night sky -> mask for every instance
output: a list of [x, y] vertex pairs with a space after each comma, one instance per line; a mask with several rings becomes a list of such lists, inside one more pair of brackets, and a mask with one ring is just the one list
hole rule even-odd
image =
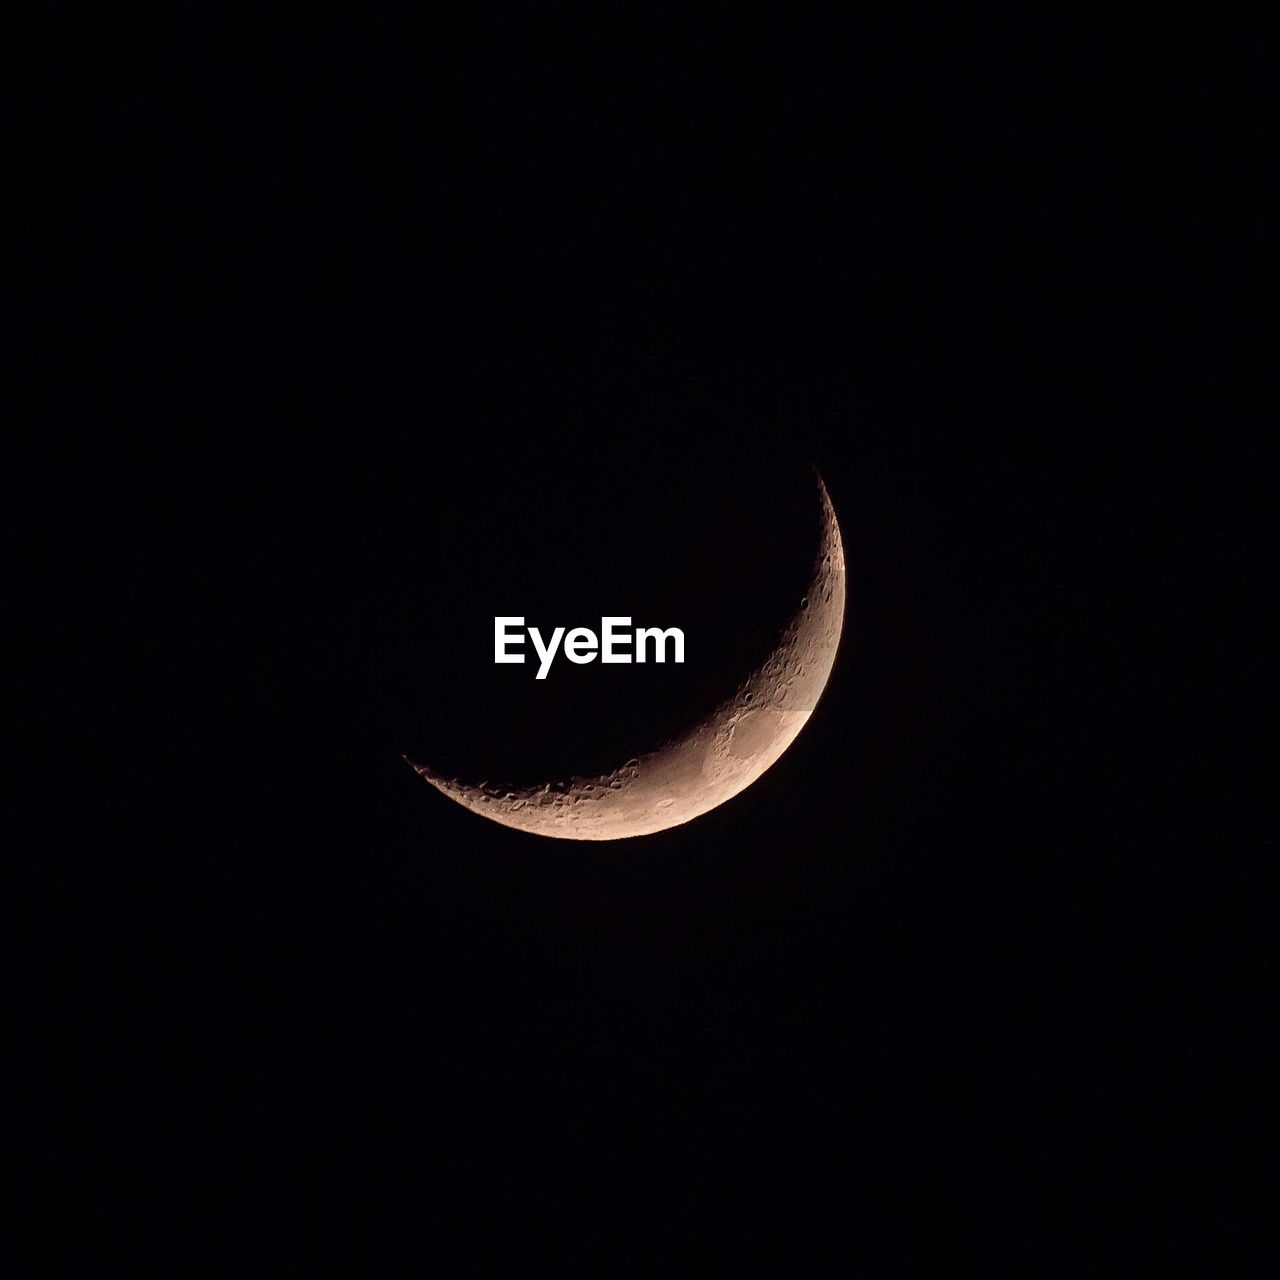
[[[20, 848], [17, 1054], [27, 1081], [20, 1206], [47, 1275], [137, 1274], [145, 1258], [218, 1259], [224, 1273], [281, 1275], [326, 1260], [350, 1274], [540, 1274], [567, 1250], [604, 1275], [1091, 1275], [1254, 1275], [1267, 1182], [1253, 1179], [1268, 971], [1258, 813], [1266, 758], [1253, 673], [1266, 633], [1228, 620], [1232, 602], [1262, 592], [1251, 563], [1262, 506], [1262, 254], [1275, 205], [1264, 183], [1262, 42], [1248, 20], [1131, 10], [878, 16], [826, 30], [729, 8], [653, 26], [612, 14], [567, 27], [534, 10], [479, 37], [443, 20], [300, 18], [293, 28], [188, 13], [160, 25], [103, 16], [37, 41], [17, 199], [27, 225], [19, 303], [31, 316], [19, 429], [20, 616], [43, 634], [20, 648], [35, 711], [21, 714], [37, 822]], [[798, 603], [813, 553], [813, 467], [836, 505], [849, 568], [845, 634], [827, 692], [794, 747], [749, 791], [690, 825], [611, 845], [542, 840], [480, 820], [415, 778], [401, 752], [465, 777], [523, 782], [612, 768], [688, 725], [765, 656]], [[597, 630], [603, 613], [686, 631], [684, 666], [502, 666], [492, 663], [494, 614]]]

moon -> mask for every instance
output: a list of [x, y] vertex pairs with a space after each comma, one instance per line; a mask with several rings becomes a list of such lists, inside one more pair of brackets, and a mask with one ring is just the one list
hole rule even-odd
[[406, 763], [441, 793], [479, 815], [505, 826], [551, 838], [602, 841], [639, 837], [683, 824], [725, 803], [757, 780], [780, 758], [808, 721], [826, 686], [842, 634], [846, 592], [844, 552], [839, 527], [825, 484], [818, 478], [822, 530], [807, 592], [773, 652], [701, 723], [653, 751], [631, 759], [608, 774], [545, 783], [538, 787], [508, 788], [447, 778], [405, 756]]

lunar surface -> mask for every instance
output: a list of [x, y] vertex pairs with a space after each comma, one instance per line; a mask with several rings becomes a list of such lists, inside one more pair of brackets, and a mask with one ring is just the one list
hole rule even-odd
[[405, 757], [418, 774], [446, 796], [483, 817], [523, 831], [554, 838], [605, 841], [641, 836], [683, 824], [722, 804], [749, 786], [779, 759], [809, 719], [827, 683], [841, 637], [846, 596], [845, 563], [839, 527], [824, 483], [818, 478], [822, 533], [808, 590], [774, 652], [700, 724], [653, 751], [630, 760], [609, 774], [556, 781], [533, 787], [511, 788], [451, 780]]

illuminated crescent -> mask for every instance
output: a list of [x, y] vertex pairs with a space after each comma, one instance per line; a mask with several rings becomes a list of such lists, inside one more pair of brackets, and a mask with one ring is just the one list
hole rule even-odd
[[579, 840], [614, 840], [650, 834], [685, 823], [730, 800], [759, 778], [788, 748], [810, 717], [828, 681], [841, 637], [846, 596], [845, 561], [839, 527], [824, 483], [818, 479], [822, 518], [820, 543], [806, 596], [772, 654], [700, 724], [654, 751], [631, 760], [609, 774], [519, 788], [467, 783], [442, 777], [428, 767], [405, 758], [415, 771], [443, 794], [481, 816], [504, 825], [543, 836]]

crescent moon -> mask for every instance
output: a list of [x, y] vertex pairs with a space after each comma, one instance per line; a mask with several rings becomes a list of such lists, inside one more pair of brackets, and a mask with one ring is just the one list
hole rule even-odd
[[406, 762], [437, 790], [471, 811], [500, 824], [547, 837], [578, 840], [616, 840], [650, 834], [685, 823], [721, 805], [752, 784], [781, 757], [808, 721], [827, 683], [841, 638], [846, 595], [844, 551], [839, 528], [827, 490], [818, 476], [822, 535], [806, 594], [772, 654], [700, 724], [656, 750], [630, 760], [608, 774], [512, 789], [448, 779], [405, 756]]

